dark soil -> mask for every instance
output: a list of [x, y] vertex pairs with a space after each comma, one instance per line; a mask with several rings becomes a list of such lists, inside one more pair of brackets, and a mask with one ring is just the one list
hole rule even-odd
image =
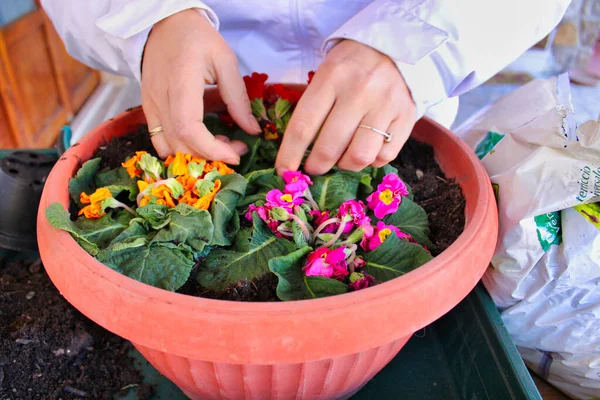
[[465, 223], [464, 208], [466, 203], [460, 187], [455, 181], [446, 178], [435, 160], [432, 147], [410, 139], [403, 148], [397, 159], [391, 164], [397, 168], [401, 177], [411, 186], [414, 194], [415, 202], [424, 208], [428, 215], [431, 233], [430, 237], [436, 248], [431, 250], [433, 255], [438, 255], [452, 244], [463, 231]]
[[[208, 290], [197, 285], [194, 278], [189, 280], [178, 292], [184, 294], [206, 298], [221, 300], [226, 300], [252, 302], [263, 302], [280, 301], [276, 295], [277, 277], [270, 273], [249, 281], [245, 279], [235, 283], [222, 291], [216, 291]], [[195, 277], [194, 273], [191, 277]]]
[[107, 331], [85, 317], [74, 308], [60, 295], [47, 276], [40, 261], [32, 262], [23, 260], [3, 263], [0, 258], [0, 399], [22, 400], [27, 399], [111, 399], [121, 390], [124, 395], [132, 384], [139, 387], [138, 398], [149, 398], [154, 391], [151, 386], [143, 385], [140, 374], [133, 366], [133, 361], [126, 353], [132, 348], [129, 342]]
[[135, 132], [115, 138], [98, 147], [91, 158], [101, 157], [102, 161], [100, 165], [100, 169], [108, 168], [111, 169], [121, 166], [121, 163], [128, 159], [138, 151], [144, 150], [157, 157], [157, 155], [150, 138], [147, 125], [139, 125]]

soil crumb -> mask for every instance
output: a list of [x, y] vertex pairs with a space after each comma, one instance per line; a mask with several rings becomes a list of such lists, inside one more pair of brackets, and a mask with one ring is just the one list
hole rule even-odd
[[112, 169], [121, 166], [121, 163], [133, 155], [138, 151], [144, 150], [157, 157], [158, 156], [152, 144], [147, 125], [139, 125], [136, 130], [130, 133], [113, 139], [98, 147], [91, 158], [101, 157], [102, 161], [100, 165], [100, 170], [105, 168]]

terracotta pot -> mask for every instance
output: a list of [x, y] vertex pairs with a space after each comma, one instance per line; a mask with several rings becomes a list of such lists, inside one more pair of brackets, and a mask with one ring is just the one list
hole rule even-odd
[[[459, 181], [466, 198], [466, 224], [464, 232], [451, 247], [426, 265], [401, 277], [366, 290], [321, 299], [274, 303], [247, 303], [212, 300], [177, 294], [146, 285], [113, 271], [90, 256], [65, 232], [52, 228], [41, 211], [38, 220], [38, 242], [42, 260], [50, 277], [65, 298], [88, 317], [107, 329], [127, 339], [162, 373], [174, 382], [190, 397], [197, 399], [332, 399], [350, 396], [364, 385], [394, 357], [414, 332], [429, 324], [450, 310], [466, 296], [477, 283], [487, 267], [495, 247], [498, 226], [496, 205], [490, 182], [484, 169], [472, 151], [449, 131], [426, 118], [415, 126], [413, 137], [434, 146], [436, 157], [446, 175]], [[62, 156], [47, 179], [40, 206], [43, 211], [53, 202], [60, 202], [68, 209], [68, 180], [78, 170], [80, 161], [89, 159], [96, 148], [106, 140], [130, 131], [145, 120], [140, 108], [124, 113], [96, 128]], [[208, 91], [205, 100], [208, 113], [222, 106], [215, 91]]]

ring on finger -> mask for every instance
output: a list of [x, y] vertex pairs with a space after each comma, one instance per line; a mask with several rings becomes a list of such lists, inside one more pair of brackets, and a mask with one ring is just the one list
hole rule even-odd
[[157, 126], [157, 127], [149, 131], [150, 138], [157, 134], [164, 131], [163, 127], [161, 126]]
[[360, 124], [359, 127], [360, 127], [372, 130], [373, 131], [384, 136], [385, 140], [383, 141], [386, 143], [390, 143], [392, 139], [392, 133], [386, 132], [370, 126], [362, 124]]

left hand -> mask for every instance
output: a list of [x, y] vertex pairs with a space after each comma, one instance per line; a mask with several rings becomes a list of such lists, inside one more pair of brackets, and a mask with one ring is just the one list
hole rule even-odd
[[[336, 45], [325, 58], [297, 105], [285, 133], [276, 161], [276, 167], [279, 175], [288, 170], [297, 170], [308, 147], [317, 138], [303, 169], [310, 174], [324, 174], [336, 165], [343, 170], [358, 171], [370, 165], [379, 167], [394, 160], [409, 136], [415, 122], [416, 108], [411, 95], [397, 67], [390, 58], [368, 46], [349, 40], [344, 40]], [[362, 124], [393, 134], [391, 143], [384, 143], [384, 136], [369, 129], [358, 126]]]

